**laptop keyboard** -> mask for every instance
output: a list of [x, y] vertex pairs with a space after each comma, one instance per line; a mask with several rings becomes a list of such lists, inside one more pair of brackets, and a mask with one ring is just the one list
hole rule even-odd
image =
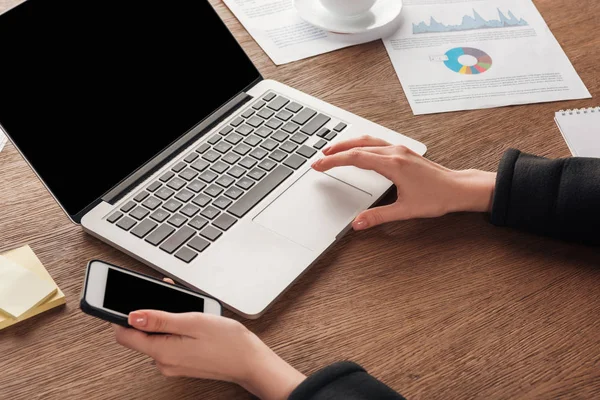
[[[331, 130], [324, 127], [332, 119], [328, 116], [303, 106], [285, 97], [271, 92], [257, 100], [193, 151], [174, 164], [170, 171], [166, 172], [108, 217], [107, 221], [187, 263], [191, 262], [197, 255], [223, 236], [234, 224], [303, 165], [330, 141], [347, 127], [342, 121]], [[311, 146], [305, 144], [312, 135], [319, 139]]]

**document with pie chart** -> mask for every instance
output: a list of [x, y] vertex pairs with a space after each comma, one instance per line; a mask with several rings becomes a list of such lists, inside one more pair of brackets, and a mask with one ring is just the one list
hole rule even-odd
[[574, 99], [590, 98], [591, 95], [533, 3], [529, 0], [405, 0], [400, 29], [393, 35], [385, 39], [384, 43], [410, 105], [415, 115]]

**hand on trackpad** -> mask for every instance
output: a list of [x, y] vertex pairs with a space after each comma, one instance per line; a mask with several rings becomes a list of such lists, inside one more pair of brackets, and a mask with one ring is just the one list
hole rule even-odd
[[255, 218], [255, 222], [311, 250], [317, 251], [330, 244], [343, 229], [350, 224], [357, 215], [372, 204], [372, 195], [345, 183], [326, 174], [310, 170], [298, 180]]

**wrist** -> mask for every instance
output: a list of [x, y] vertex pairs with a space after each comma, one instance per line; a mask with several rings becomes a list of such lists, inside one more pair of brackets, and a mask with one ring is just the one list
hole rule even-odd
[[473, 212], [491, 212], [493, 198], [495, 187], [496, 173], [472, 169], [471, 170], [453, 171], [455, 190], [458, 195], [458, 199], [452, 212], [458, 212], [462, 211]]
[[295, 369], [282, 359], [257, 337], [253, 334], [249, 332], [252, 336], [249, 354], [250, 359], [248, 371], [244, 378], [237, 382], [242, 387], [262, 400], [285, 400], [301, 382], [307, 377]]

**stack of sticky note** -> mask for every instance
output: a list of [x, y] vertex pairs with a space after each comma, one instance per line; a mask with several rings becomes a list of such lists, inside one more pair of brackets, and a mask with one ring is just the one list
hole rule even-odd
[[28, 245], [0, 255], [0, 329], [2, 329], [43, 312], [59, 305], [65, 304], [65, 296], [55, 283], [40, 261]]

